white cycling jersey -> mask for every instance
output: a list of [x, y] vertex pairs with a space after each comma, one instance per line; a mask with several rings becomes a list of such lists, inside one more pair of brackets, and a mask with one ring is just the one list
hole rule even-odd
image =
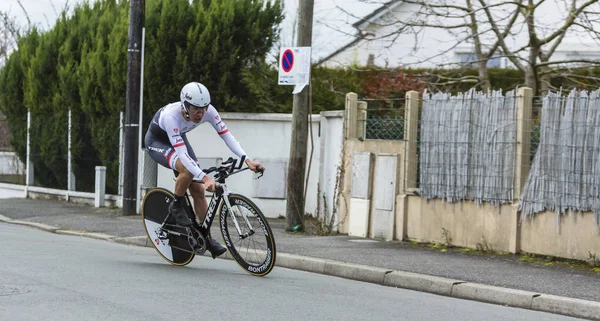
[[157, 118], [153, 119], [154, 125], [158, 125], [167, 135], [175, 151], [168, 161], [172, 169], [175, 168], [176, 159], [180, 159], [183, 164], [195, 177], [199, 179], [203, 178], [205, 174], [194, 159], [191, 158], [183, 140], [182, 135], [192, 130], [202, 123], [209, 122], [218, 134], [225, 142], [229, 149], [240, 158], [247, 155], [240, 144], [228, 130], [227, 126], [220, 117], [216, 109], [210, 104], [203, 118], [200, 123], [185, 120], [181, 112], [181, 102], [175, 102], [164, 107]]

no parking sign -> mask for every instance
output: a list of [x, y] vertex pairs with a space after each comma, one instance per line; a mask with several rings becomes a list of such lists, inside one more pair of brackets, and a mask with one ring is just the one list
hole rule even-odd
[[280, 49], [279, 64], [279, 72], [278, 85], [297, 85], [292, 93], [298, 93], [310, 82], [310, 71], [311, 47], [284, 47]]

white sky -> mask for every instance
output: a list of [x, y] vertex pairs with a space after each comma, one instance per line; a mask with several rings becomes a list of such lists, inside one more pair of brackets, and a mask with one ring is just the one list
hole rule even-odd
[[[313, 60], [317, 60], [333, 52], [353, 39], [354, 30], [351, 26], [358, 18], [369, 14], [387, 0], [315, 0], [313, 32]], [[28, 14], [32, 23], [44, 29], [51, 28], [59, 12], [67, 5], [72, 8], [76, 4], [84, 0], [21, 0], [21, 3]], [[299, 0], [284, 0], [286, 17], [281, 26], [281, 46], [295, 46], [295, 37], [294, 33]], [[26, 16], [16, 0], [0, 0], [0, 11], [8, 12], [17, 19], [22, 26], [27, 26]]]

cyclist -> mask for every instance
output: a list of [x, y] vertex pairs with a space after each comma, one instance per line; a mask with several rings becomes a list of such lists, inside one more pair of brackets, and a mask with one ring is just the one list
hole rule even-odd
[[[178, 225], [191, 227], [192, 223], [182, 206], [186, 189], [189, 188], [194, 204], [195, 211], [200, 223], [204, 220], [208, 206], [205, 194], [205, 189], [211, 192], [215, 191], [215, 183], [213, 179], [205, 174], [200, 167], [196, 156], [185, 134], [203, 123], [208, 121], [233, 153], [240, 157], [246, 156], [245, 163], [253, 172], [257, 172], [257, 166], [264, 167], [261, 163], [249, 159], [239, 143], [229, 131], [216, 109], [210, 104], [211, 100], [208, 89], [202, 84], [197, 82], [190, 82], [183, 87], [180, 94], [180, 102], [171, 103], [159, 109], [154, 116], [145, 136], [145, 142], [146, 150], [153, 160], [163, 166], [174, 170], [178, 173], [175, 183], [174, 193], [175, 199], [169, 206], [169, 212]], [[219, 256], [227, 250], [216, 241], [210, 238], [213, 256]], [[194, 178], [202, 180], [203, 184], [191, 184]]]

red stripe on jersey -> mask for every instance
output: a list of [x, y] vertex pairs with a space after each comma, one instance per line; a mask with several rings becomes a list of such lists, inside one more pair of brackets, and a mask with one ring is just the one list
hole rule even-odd
[[177, 151], [173, 150], [169, 155], [167, 158], [167, 163], [170, 167], [171, 165], [171, 159], [174, 154], [175, 156], [175, 152]]
[[186, 143], [183, 142], [173, 145], [174, 148], [181, 147], [179, 146], [184, 146], [185, 144]]
[[223, 130], [225, 131], [218, 132], [219, 135], [222, 135], [228, 133], [228, 129]]

